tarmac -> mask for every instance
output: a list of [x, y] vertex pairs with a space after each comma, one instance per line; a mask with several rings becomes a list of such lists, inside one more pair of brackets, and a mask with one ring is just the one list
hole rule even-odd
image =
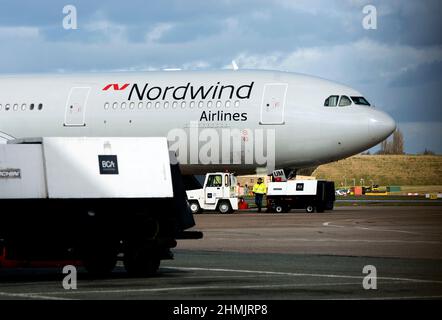
[[332, 212], [308, 214], [301, 210], [283, 214], [244, 212], [229, 215], [211, 214], [195, 215], [197, 226], [193, 229], [203, 231], [205, 236], [203, 240], [182, 240], [174, 250], [175, 260], [163, 261], [157, 275], [147, 278], [129, 278], [119, 263], [112, 275], [103, 279], [91, 279], [84, 270], [79, 269], [77, 290], [64, 290], [62, 284], [64, 274], [58, 269], [0, 269], [0, 299], [147, 299], [152, 300], [177, 299], [240, 299], [244, 300], [303, 299], [442, 299], [442, 206], [407, 206], [387, 207], [358, 206], [354, 207], [338, 207]]

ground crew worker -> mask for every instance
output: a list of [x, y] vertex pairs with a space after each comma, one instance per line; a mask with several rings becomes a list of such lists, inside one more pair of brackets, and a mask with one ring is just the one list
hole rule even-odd
[[263, 182], [262, 178], [258, 178], [258, 179], [257, 183], [253, 186], [253, 192], [255, 195], [255, 204], [256, 204], [258, 208], [258, 212], [261, 212], [263, 196], [266, 194], [266, 186]]

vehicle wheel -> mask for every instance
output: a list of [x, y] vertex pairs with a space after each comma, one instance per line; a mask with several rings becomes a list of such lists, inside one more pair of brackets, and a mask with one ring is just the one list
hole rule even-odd
[[283, 213], [285, 211], [283, 206], [281, 205], [277, 205], [274, 210], [276, 213]]
[[94, 276], [105, 276], [111, 273], [114, 268], [115, 268], [117, 259], [117, 252], [110, 248], [101, 247], [103, 248], [97, 248], [88, 250], [82, 260], [84, 266], [88, 273]]
[[156, 254], [150, 250], [142, 246], [131, 246], [125, 251], [123, 263], [125, 268], [129, 275], [134, 276], [150, 276], [154, 275], [157, 271], [160, 264], [160, 260]]
[[200, 213], [201, 209], [199, 203], [197, 202], [191, 202], [190, 205], [190, 209], [193, 214], [197, 214]]
[[312, 213], [316, 210], [315, 209], [313, 205], [307, 205], [306, 208], [306, 212], [308, 213]]
[[231, 212], [231, 208], [230, 203], [224, 201], [219, 204], [218, 209], [221, 214], [225, 214]]
[[333, 210], [334, 208], [334, 202], [332, 201], [330, 201], [326, 203], [326, 210]]

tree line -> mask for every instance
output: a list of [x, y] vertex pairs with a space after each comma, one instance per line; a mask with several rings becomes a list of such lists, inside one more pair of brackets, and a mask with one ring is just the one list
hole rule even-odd
[[400, 155], [405, 154], [404, 149], [404, 138], [403, 133], [398, 129], [400, 128], [396, 129], [391, 140], [388, 138], [382, 142], [380, 146], [381, 148], [377, 153], [377, 154], [386, 155]]
[[[404, 143], [404, 136], [398, 127], [392, 135], [383, 141], [380, 145], [380, 150], [375, 153], [381, 155], [401, 155], [405, 154]], [[420, 154], [425, 155], [435, 155], [436, 153], [428, 148], [424, 148], [426, 149]], [[368, 151], [362, 154], [370, 155], [370, 152]]]

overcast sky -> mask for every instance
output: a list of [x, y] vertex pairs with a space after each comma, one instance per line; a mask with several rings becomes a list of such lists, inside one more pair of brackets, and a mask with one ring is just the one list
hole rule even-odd
[[[143, 0], [69, 1], [36, 1], [0, 0], [0, 73], [22, 73], [139, 70], [153, 70], [167, 68], [200, 69], [218, 69], [230, 67], [230, 61], [235, 59], [240, 68], [272, 69], [307, 73], [344, 83], [363, 92], [370, 101], [393, 116], [404, 133], [406, 153], [418, 153], [428, 148], [442, 154], [442, 0], [383, 0], [282, 0], [150, 1]], [[367, 30], [362, 27], [363, 9], [366, 4], [375, 5], [378, 14], [376, 30]], [[63, 29], [63, 6], [73, 4], [77, 8], [78, 30]]]

